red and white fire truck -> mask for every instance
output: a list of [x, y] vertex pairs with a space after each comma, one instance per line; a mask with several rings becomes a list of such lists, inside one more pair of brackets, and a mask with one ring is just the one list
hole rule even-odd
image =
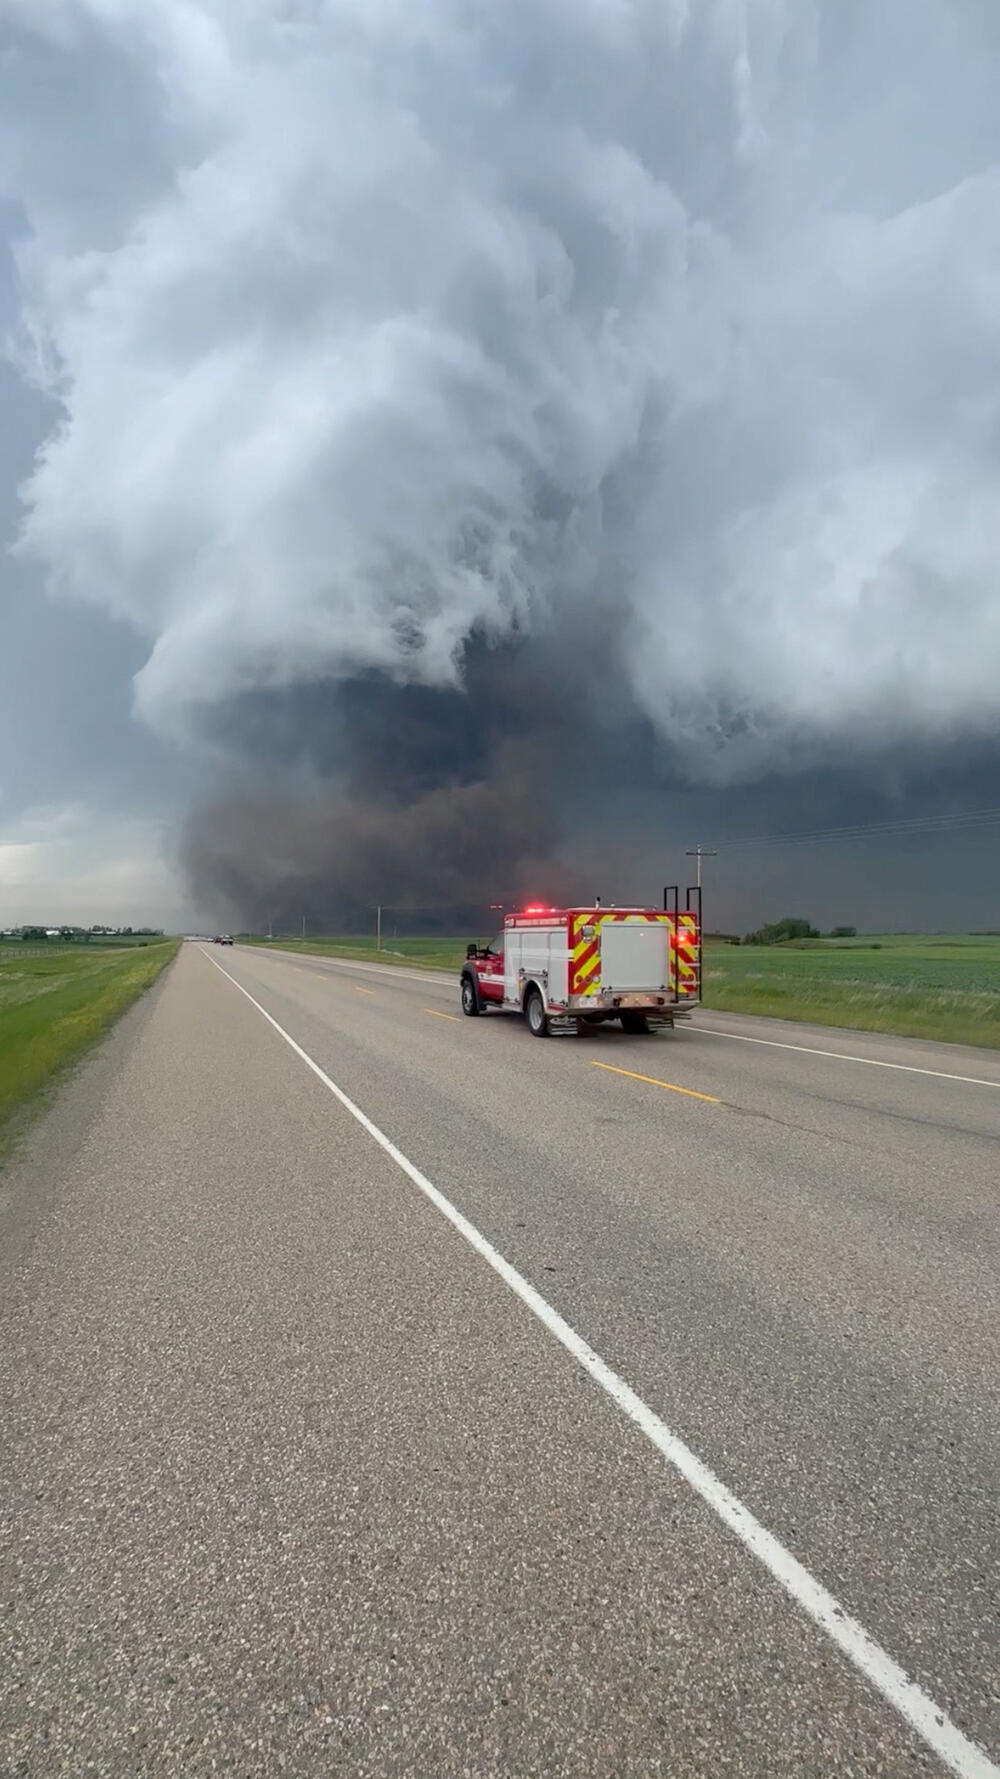
[[461, 975], [462, 1011], [472, 1018], [492, 1008], [522, 1013], [535, 1036], [578, 1032], [584, 1027], [617, 1019], [627, 1033], [669, 1026], [700, 1004], [702, 931], [699, 894], [689, 890], [686, 909], [679, 909], [677, 891], [667, 891], [663, 909], [603, 906], [563, 909], [532, 906], [506, 916], [502, 933], [484, 948], [470, 942]]

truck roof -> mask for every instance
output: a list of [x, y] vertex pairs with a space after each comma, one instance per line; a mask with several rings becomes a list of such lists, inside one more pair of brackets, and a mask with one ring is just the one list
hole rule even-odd
[[562, 907], [529, 906], [505, 915], [505, 924], [512, 924], [523, 919], [537, 920], [541, 919], [560, 920], [572, 915], [591, 914], [640, 914], [665, 918], [668, 911], [645, 904], [623, 905], [594, 903], [573, 905]]

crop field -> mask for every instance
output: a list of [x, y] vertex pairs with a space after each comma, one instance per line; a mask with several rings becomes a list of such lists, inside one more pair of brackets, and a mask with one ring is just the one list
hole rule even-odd
[[46, 953], [55, 951], [105, 949], [130, 949], [163, 944], [165, 939], [163, 934], [108, 935], [94, 934], [85, 939], [71, 939], [53, 938], [23, 940], [19, 938], [0, 937], [0, 956]]
[[[703, 997], [708, 1008], [959, 1043], [1000, 1048], [1000, 936], [873, 936], [847, 940], [798, 941], [778, 946], [734, 946], [710, 941], [705, 947]], [[463, 939], [395, 939], [378, 953], [372, 940], [360, 938], [275, 941], [281, 948], [458, 973], [466, 949]]]
[[805, 941], [770, 947], [707, 945], [704, 963], [704, 1001], [712, 1008], [981, 1046], [1000, 1047], [1000, 936], [888, 936], [842, 941]]
[[159, 944], [116, 948], [58, 945], [47, 948], [5, 948], [0, 956], [0, 1155], [8, 1144], [20, 1114], [42, 1095], [59, 1070], [87, 1050], [155, 979], [176, 954], [177, 941], [161, 940]]

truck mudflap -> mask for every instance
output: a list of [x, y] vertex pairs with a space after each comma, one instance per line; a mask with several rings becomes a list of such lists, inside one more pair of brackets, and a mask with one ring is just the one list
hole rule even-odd
[[548, 1014], [548, 1024], [550, 1035], [556, 1036], [560, 1035], [571, 1036], [579, 1035], [580, 1023], [575, 1015], [559, 1012], [554, 1012]]

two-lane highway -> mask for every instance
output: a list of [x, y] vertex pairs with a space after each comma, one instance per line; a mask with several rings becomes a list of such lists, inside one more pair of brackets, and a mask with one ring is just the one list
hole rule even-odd
[[10, 1235], [0, 1326], [4, 1421], [0, 1751], [12, 1773], [591, 1774], [999, 1774], [998, 1484], [1000, 1057], [716, 1016], [665, 1037], [534, 1041], [516, 1019], [463, 1020], [447, 978], [293, 954], [187, 946], [165, 982], [71, 1087], [0, 1193], [0, 1232]]

